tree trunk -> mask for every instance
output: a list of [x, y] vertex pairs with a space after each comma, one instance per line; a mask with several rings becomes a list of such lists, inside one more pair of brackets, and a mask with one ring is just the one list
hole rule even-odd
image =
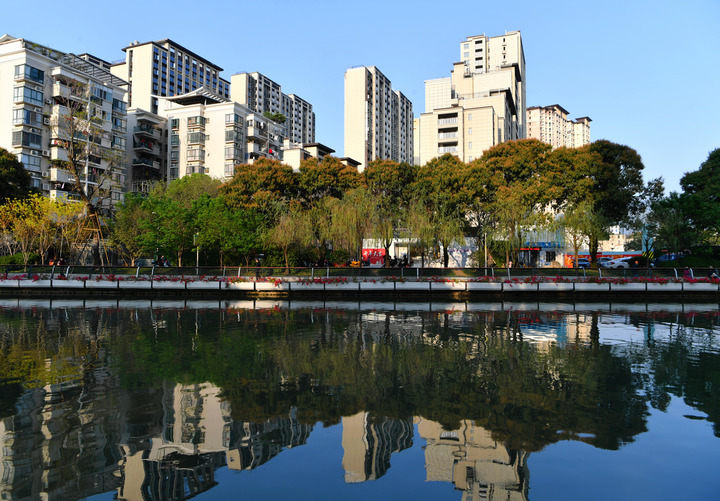
[[597, 261], [597, 256], [599, 244], [598, 237], [595, 235], [591, 235], [589, 239], [589, 250], [591, 262], [594, 263]]

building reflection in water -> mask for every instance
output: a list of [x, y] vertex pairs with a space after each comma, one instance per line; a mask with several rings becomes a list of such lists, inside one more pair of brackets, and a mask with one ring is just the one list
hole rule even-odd
[[[56, 383], [23, 390], [21, 384], [0, 387], [6, 393], [17, 387], [13, 415], [0, 419], [0, 500], [45, 499], [49, 501], [81, 498], [115, 490], [120, 501], [185, 500], [217, 486], [216, 471], [223, 467], [238, 471], [257, 469], [287, 449], [307, 444], [314, 425], [299, 420], [297, 407], [287, 406], [287, 413], [256, 422], [234, 421], [230, 403], [222, 398], [221, 389], [211, 383], [169, 384], [128, 389], [105, 361], [112, 357], [105, 352], [101, 317], [93, 324], [73, 324], [78, 337], [66, 336], [76, 348], [71, 357], [43, 359], [46, 369], [56, 375]], [[424, 443], [426, 480], [452, 483], [465, 501], [495, 500], [526, 501], [529, 475], [527, 464], [529, 452], [509, 448], [492, 437], [492, 432], [468, 420], [460, 421], [457, 429], [449, 430], [424, 417], [391, 418], [363, 411], [341, 417], [344, 482], [355, 483], [377, 480], [390, 471], [392, 455], [413, 447], [414, 427]], [[487, 312], [472, 332], [460, 327], [476, 320], [466, 312], [445, 312], [430, 316], [372, 311], [360, 314], [357, 321], [337, 330], [325, 329], [323, 342], [360, 346], [362, 351], [372, 351], [385, 340], [402, 340], [441, 346], [445, 338], [458, 337], [473, 345], [467, 354], [477, 353], [491, 331], [508, 331], [507, 339], [519, 335], [540, 353], [567, 342], [590, 346], [598, 341], [598, 313]], [[653, 333], [649, 324], [645, 337]]]
[[416, 418], [419, 435], [426, 441], [425, 456], [425, 463], [428, 481], [452, 482], [455, 487], [463, 492], [462, 501], [498, 500], [519, 501], [527, 500], [528, 485], [527, 452], [510, 450], [492, 438], [490, 432], [467, 421], [463, 421], [459, 429], [446, 432], [437, 422]]

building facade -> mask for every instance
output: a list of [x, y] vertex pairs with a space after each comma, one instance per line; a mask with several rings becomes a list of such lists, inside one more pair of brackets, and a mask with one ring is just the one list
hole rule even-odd
[[203, 87], [225, 98], [230, 98], [230, 83], [219, 76], [223, 69], [171, 40], [166, 39], [142, 43], [136, 42], [122, 49], [125, 53], [125, 59], [112, 65], [111, 72], [130, 84], [127, 101], [128, 107], [146, 110], [156, 114], [161, 113], [160, 100], [164, 97], [171, 97], [189, 93]]
[[15, 154], [31, 174], [33, 186], [51, 198], [74, 199], [79, 196], [73, 191], [78, 179], [61, 165], [69, 160], [69, 151], [75, 151], [74, 161], [82, 167], [80, 183], [86, 193], [103, 194], [99, 208], [111, 209], [114, 203], [121, 200], [125, 182], [127, 114], [125, 102], [127, 83], [110, 72], [108, 63], [86, 54], [80, 56], [63, 52], [20, 38], [5, 35], [0, 38], [0, 88], [4, 97], [0, 109], [0, 145]]
[[568, 118], [569, 112], [559, 105], [555, 104], [543, 107], [535, 106], [527, 108], [528, 137], [537, 139], [551, 145], [555, 148], [562, 147], [575, 148], [590, 144], [590, 125], [591, 119], [587, 117], [582, 117], [572, 120]]
[[525, 61], [520, 31], [514, 31], [495, 37], [477, 36], [469, 37], [461, 43], [461, 61], [454, 64], [450, 77], [425, 81], [425, 110], [416, 125], [420, 165], [433, 159], [447, 153], [454, 154], [466, 163], [480, 157], [485, 150], [502, 142], [525, 138], [527, 133], [526, 119]]
[[288, 95], [283, 93], [280, 85], [262, 74], [256, 72], [234, 74], [231, 78], [231, 99], [245, 106], [255, 112], [262, 114], [266, 112], [274, 114], [282, 114], [286, 119], [283, 128], [283, 135], [293, 143], [315, 143], [315, 115], [311, 104], [293, 93]]
[[400, 92], [392, 89], [390, 80], [375, 67], [363, 67], [350, 68], [345, 74], [344, 135], [344, 155], [359, 160], [361, 172], [372, 160], [379, 159], [412, 163], [414, 145], [412, 103]]

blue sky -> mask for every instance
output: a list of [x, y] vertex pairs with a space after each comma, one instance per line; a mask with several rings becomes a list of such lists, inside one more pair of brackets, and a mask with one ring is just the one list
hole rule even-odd
[[507, 0], [503, 2], [467, 2], [369, 0], [354, 2], [309, 0], [303, 1], [205, 1], [143, 2], [127, 0], [112, 8], [110, 2], [78, 0], [63, 4], [42, 0], [32, 3], [35, 15], [7, 15], [0, 23], [0, 33], [7, 33], [69, 52], [89, 52], [110, 62], [124, 57], [121, 49], [136, 39], [141, 42], [169, 38], [224, 68], [223, 78], [242, 71], [258, 71], [281, 84], [284, 93], [294, 93], [312, 103], [316, 114], [316, 140], [343, 154], [343, 89], [345, 69], [358, 65], [377, 66], [413, 103], [415, 117], [424, 112], [424, 80], [449, 76], [453, 63], [459, 59], [459, 43], [467, 36], [481, 34], [495, 36], [518, 29], [522, 33], [527, 69], [527, 106], [561, 104], [573, 117], [590, 116], [592, 140], [606, 139], [636, 148], [644, 160], [646, 179], [663, 176], [667, 191], [679, 189], [679, 180], [685, 172], [697, 170], [710, 151], [720, 146], [720, 29], [720, 0], [653, 1], [636, 0], [592, 2]]

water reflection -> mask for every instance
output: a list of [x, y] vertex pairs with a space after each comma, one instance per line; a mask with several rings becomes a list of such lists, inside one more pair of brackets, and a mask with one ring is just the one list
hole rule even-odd
[[717, 305], [617, 305], [428, 304], [364, 305], [300, 303], [156, 302], [26, 301], [0, 301], [0, 433], [2, 448], [0, 499], [75, 499], [111, 491], [121, 500], [188, 499], [215, 488], [217, 469], [252, 470], [269, 463], [285, 450], [308, 444], [316, 427], [341, 426], [343, 483], [350, 485], [379, 479], [390, 472], [394, 454], [408, 454], [418, 440], [424, 443], [425, 479], [451, 483], [464, 500], [529, 498], [528, 455], [560, 440], [580, 441], [606, 450], [618, 450], [648, 429], [649, 409], [665, 410], [672, 396], [682, 397], [718, 434], [720, 370]]

